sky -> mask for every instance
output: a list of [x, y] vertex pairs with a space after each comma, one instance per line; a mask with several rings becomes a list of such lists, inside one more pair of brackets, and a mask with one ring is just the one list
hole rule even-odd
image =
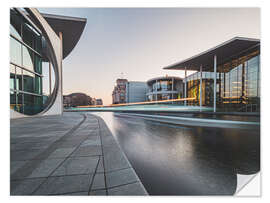
[[237, 36], [239, 37], [260, 38], [260, 8], [38, 8], [40, 12], [61, 15], [87, 18], [86, 26], [78, 43], [69, 56], [64, 59], [63, 64], [63, 89], [65, 94], [77, 92], [81, 92], [93, 97], [102, 99], [104, 104], [107, 105], [112, 103], [112, 93], [116, 79], [122, 77], [132, 81], [146, 81], [155, 77], [168, 75], [182, 77], [184, 76], [184, 72], [175, 70], [163, 70], [164, 67], [183, 60], [215, 46]]

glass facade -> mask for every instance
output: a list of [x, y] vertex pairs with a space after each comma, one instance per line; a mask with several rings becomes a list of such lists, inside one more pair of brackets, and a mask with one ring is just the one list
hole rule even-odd
[[260, 58], [259, 51], [256, 51], [218, 67], [220, 78], [219, 82], [221, 87], [220, 90], [219, 99], [217, 102], [218, 106], [226, 111], [254, 112], [260, 111], [260, 80], [259, 76], [260, 68]]
[[175, 86], [173, 89], [172, 82], [173, 84], [172, 80], [158, 80], [151, 85], [151, 90], [154, 91], [169, 91], [176, 90]]
[[[193, 74], [188, 76], [186, 79], [187, 83], [187, 97], [190, 98], [195, 98], [195, 100], [191, 100], [187, 102], [189, 106], [190, 105], [198, 106], [200, 103], [200, 72], [197, 72]], [[210, 72], [202, 72], [202, 105], [207, 106], [213, 106], [213, 98], [214, 80], [214, 73]], [[220, 76], [217, 76], [217, 80], [219, 77]]]
[[42, 56], [42, 43], [43, 37], [21, 14], [12, 9], [10, 12], [10, 107], [16, 111], [28, 115], [33, 115], [42, 111], [47, 105], [47, 101], [52, 92], [54, 85], [54, 74], [53, 69], [47, 59]]
[[154, 101], [165, 100], [182, 98], [183, 96], [183, 85], [182, 80], [175, 78], [164, 78], [160, 79], [154, 80], [149, 83], [148, 82], [149, 91], [147, 95], [148, 102], [149, 101]]
[[[253, 52], [240, 57], [234, 59], [228, 62], [217, 67], [217, 89], [216, 93], [217, 103], [217, 110], [220, 111], [245, 112], [260, 112], [260, 57], [259, 50]], [[202, 106], [208, 106], [213, 107], [214, 97], [214, 72], [202, 72]], [[187, 97], [196, 99], [193, 101], [188, 101], [189, 105], [200, 105], [200, 73], [196, 72], [186, 78], [187, 84]]]

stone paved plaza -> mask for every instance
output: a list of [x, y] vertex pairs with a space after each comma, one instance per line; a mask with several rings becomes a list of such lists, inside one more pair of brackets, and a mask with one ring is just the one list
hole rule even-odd
[[48, 116], [31, 118], [15, 119], [10, 121], [10, 194], [13, 195], [147, 195], [147, 192], [124, 154], [108, 128], [102, 119], [88, 113], [66, 112], [61, 116]]

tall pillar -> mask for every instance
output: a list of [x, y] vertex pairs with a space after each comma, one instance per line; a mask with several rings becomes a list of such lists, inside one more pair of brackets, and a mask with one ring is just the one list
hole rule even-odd
[[[184, 97], [186, 100], [187, 96], [187, 69], [185, 66], [185, 80], [184, 93]], [[185, 99], [184, 104], [186, 107], [187, 102]]]
[[156, 102], [157, 100], [157, 79], [156, 81]]
[[202, 64], [200, 67], [200, 111], [202, 111]]
[[51, 85], [51, 81], [52, 83], [51, 78], [51, 64], [49, 61], [49, 95], [52, 94]]
[[60, 67], [61, 65], [60, 69], [61, 69], [60, 75], [61, 79], [61, 98], [62, 106], [61, 104], [62, 108], [62, 114], [63, 112], [63, 79], [62, 75], [63, 77], [62, 71], [63, 73], [62, 68], [63, 53], [63, 37], [62, 32], [59, 32], [60, 43], [61, 55], [61, 62]]
[[[174, 78], [172, 78], [172, 86], [171, 91], [173, 91], [174, 87]], [[173, 92], [171, 95], [171, 99], [173, 99]], [[173, 102], [172, 103], [173, 105]]]
[[215, 113], [216, 111], [216, 91], [217, 89], [216, 84], [217, 86], [216, 81], [216, 79], [217, 75], [216, 77], [217, 65], [217, 57], [215, 54], [214, 59], [214, 93], [213, 91], [214, 97], [214, 109], [213, 109]]

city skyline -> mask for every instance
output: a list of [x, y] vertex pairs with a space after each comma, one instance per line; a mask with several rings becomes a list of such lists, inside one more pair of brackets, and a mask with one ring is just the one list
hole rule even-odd
[[75, 92], [82, 92], [92, 97], [101, 98], [106, 106], [112, 103], [112, 93], [116, 79], [122, 77], [132, 81], [145, 81], [154, 77], [169, 75], [174, 76], [183, 77], [184, 73], [180, 71], [163, 70], [162, 68], [189, 57], [197, 54], [218, 44], [237, 36], [241, 37], [260, 38], [260, 9], [256, 8], [141, 8], [39, 8], [40, 12], [54, 14], [87, 18], [86, 26], [81, 38], [72, 53], [63, 62], [63, 86], [65, 95]]

